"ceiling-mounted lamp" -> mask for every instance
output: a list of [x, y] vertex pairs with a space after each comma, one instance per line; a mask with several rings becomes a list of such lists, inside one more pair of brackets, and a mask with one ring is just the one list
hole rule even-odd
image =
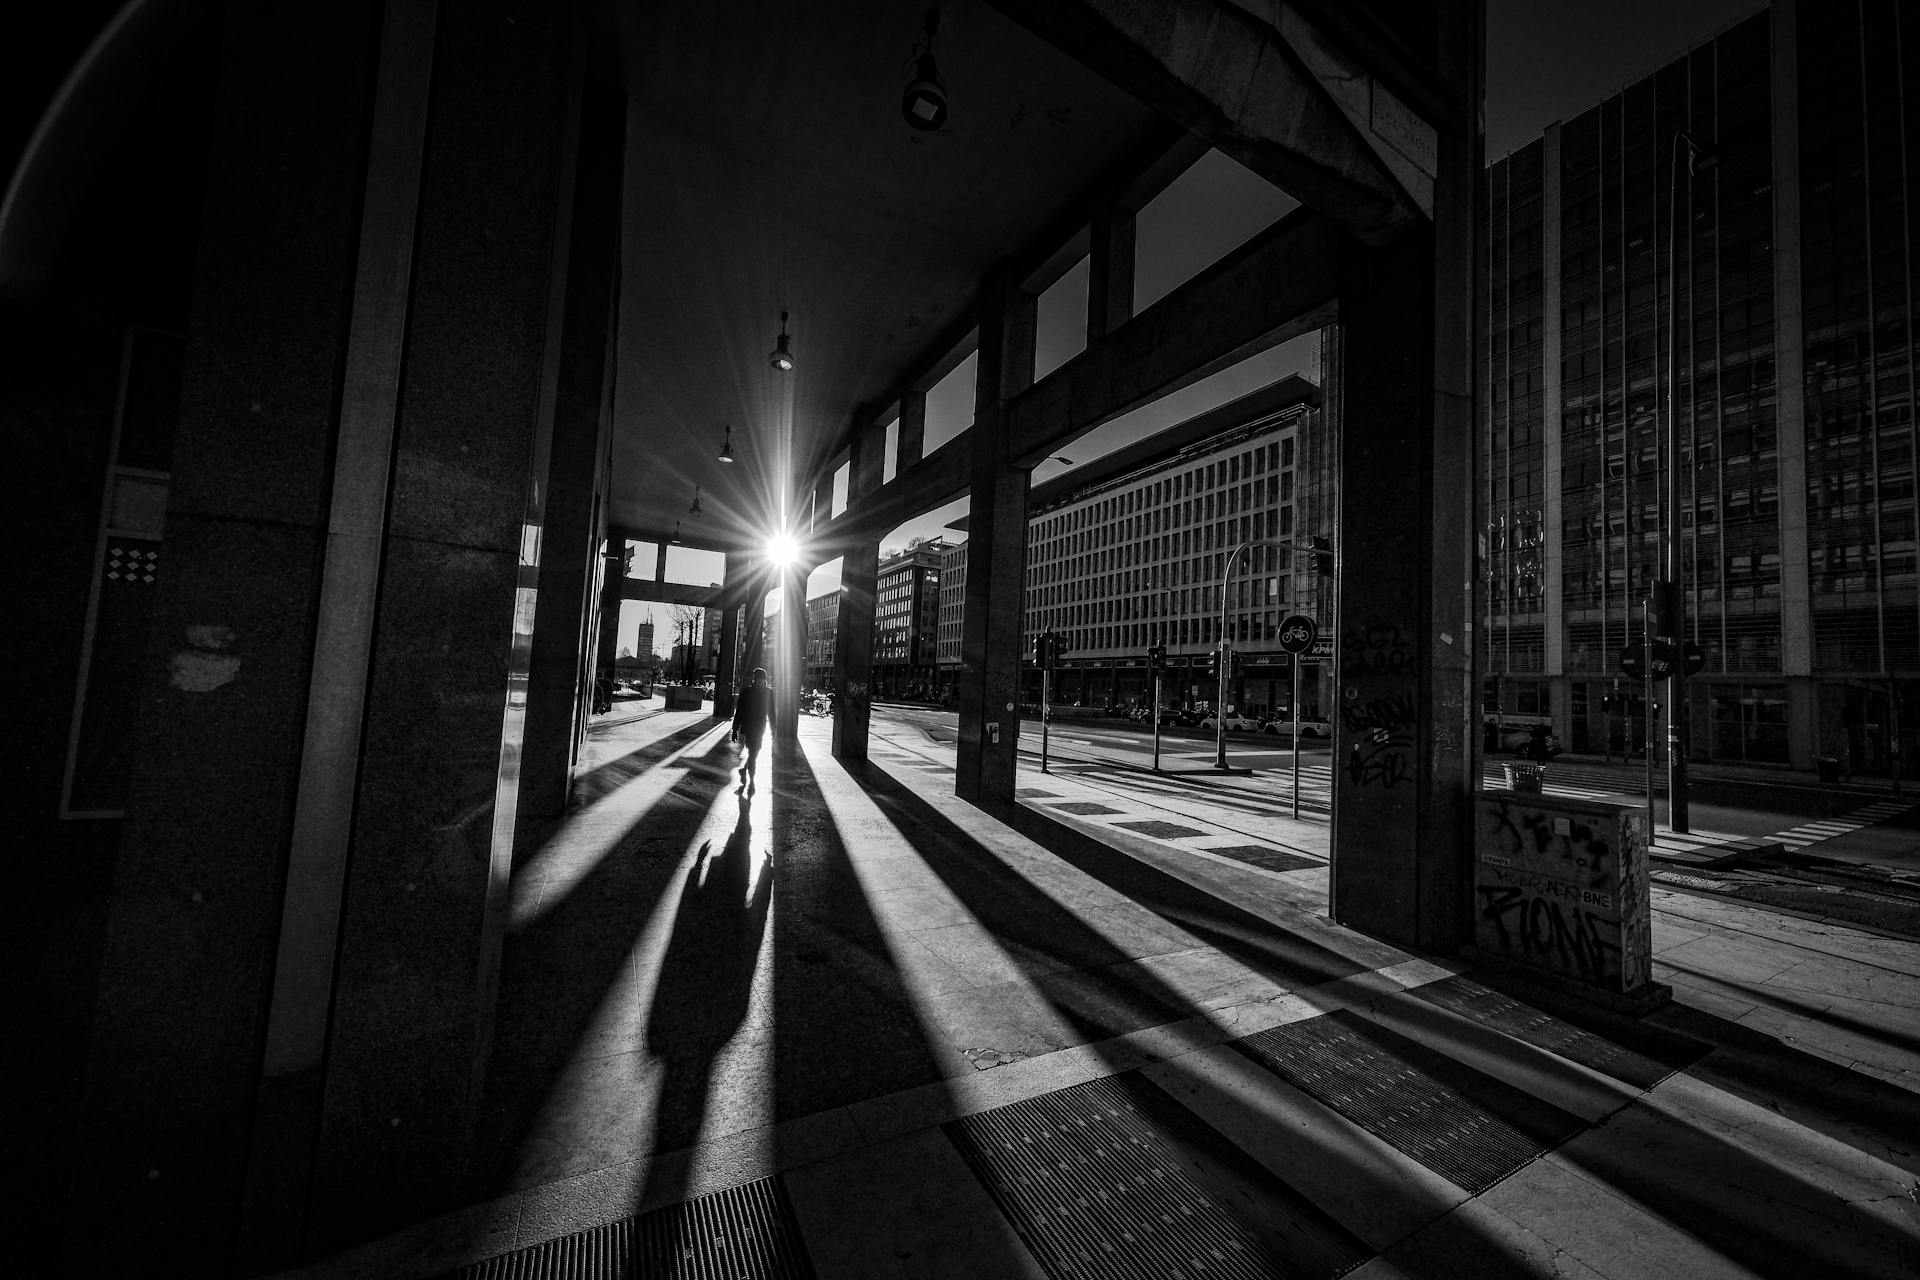
[[902, 114], [909, 126], [922, 131], [934, 131], [942, 127], [947, 119], [948, 107], [946, 91], [940, 79], [931, 46], [938, 23], [938, 9], [929, 9], [926, 18], [926, 44], [914, 44], [911, 59], [914, 69], [903, 94], [901, 105]]
[[670, 545], [678, 546], [682, 544], [679, 522], [677, 520], [670, 540]]
[[690, 516], [698, 517], [703, 516], [700, 499], [700, 486], [696, 484], [692, 503], [689, 509]]
[[718, 455], [718, 460], [725, 463], [731, 463], [735, 460], [731, 447], [731, 431], [730, 424], [723, 424], [725, 433], [722, 447]]
[[769, 364], [775, 369], [783, 372], [791, 370], [794, 366], [794, 359], [790, 349], [790, 340], [787, 330], [789, 313], [783, 309], [781, 313], [781, 330], [778, 336], [775, 349], [769, 354]]

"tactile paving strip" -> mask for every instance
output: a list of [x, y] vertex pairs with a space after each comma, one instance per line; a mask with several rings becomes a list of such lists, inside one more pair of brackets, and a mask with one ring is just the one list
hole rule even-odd
[[1695, 1042], [1680, 1047], [1679, 1060], [1671, 1062], [1660, 1060], [1592, 1033], [1461, 975], [1419, 986], [1412, 994], [1434, 1005], [1472, 1019], [1512, 1037], [1642, 1089], [1648, 1089], [1705, 1052], [1707, 1046]]
[[1204, 835], [1203, 831], [1159, 820], [1142, 820], [1117, 823], [1116, 826], [1155, 838], [1168, 839], [1181, 838]]
[[948, 1123], [945, 1130], [1035, 1257], [1052, 1277], [1086, 1280], [1226, 1280], [1340, 1276], [1372, 1255], [1366, 1246], [1154, 1085], [1131, 1075], [1092, 1082]]
[[1277, 872], [1284, 872], [1303, 868], [1325, 866], [1323, 862], [1312, 858], [1259, 845], [1239, 845], [1213, 848], [1202, 848], [1201, 851]]
[[441, 1280], [813, 1280], [815, 1275], [783, 1184], [776, 1178], [767, 1178], [479, 1262], [444, 1276]]
[[1586, 1126], [1577, 1117], [1347, 1011], [1280, 1026], [1234, 1042], [1235, 1047], [1289, 1083], [1467, 1191], [1477, 1194]]

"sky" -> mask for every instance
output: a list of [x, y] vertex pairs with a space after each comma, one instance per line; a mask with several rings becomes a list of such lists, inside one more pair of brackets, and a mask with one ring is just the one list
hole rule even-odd
[[[1492, 161], [1529, 142], [1555, 121], [1570, 119], [1764, 5], [1748, 0], [1487, 0], [1487, 157]], [[1146, 306], [1292, 209], [1293, 200], [1216, 152], [1140, 213], [1135, 310]], [[1181, 392], [1114, 420], [1060, 451], [1076, 467], [1107, 453], [1297, 371], [1315, 379], [1311, 343], [1300, 339], [1242, 362]], [[1085, 313], [1085, 271], [1071, 273], [1041, 301], [1038, 371], [1043, 374], [1076, 353], [1083, 341], [1076, 317]], [[926, 444], [929, 451], [965, 428], [972, 415], [971, 359], [929, 394]], [[882, 543], [884, 548], [904, 547], [912, 536], [959, 538], [945, 524], [965, 513], [965, 499], [904, 524]], [[838, 589], [838, 561], [817, 570], [807, 588], [810, 599]], [[649, 609], [629, 603], [619, 631], [625, 646]], [[669, 563], [669, 578], [693, 582], [707, 567]], [[1072, 469], [1050, 460], [1033, 472], [1036, 485]], [[656, 635], [671, 631], [664, 606], [655, 606]]]

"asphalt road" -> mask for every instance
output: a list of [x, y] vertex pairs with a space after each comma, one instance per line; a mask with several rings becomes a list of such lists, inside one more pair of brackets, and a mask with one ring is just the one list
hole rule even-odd
[[[1841, 826], [1868, 806], [1897, 801], [1908, 806], [1900, 812], [1827, 836], [1802, 846], [1803, 852], [1825, 858], [1920, 874], [1920, 794], [1893, 798], [1886, 788], [1829, 788], [1790, 777], [1775, 780], [1694, 777], [1689, 788], [1689, 821], [1693, 831], [1745, 836], [1768, 836], [1826, 822]], [[1124, 721], [1055, 720], [1047, 736], [1051, 754], [1105, 759], [1142, 767], [1152, 765], [1153, 727]], [[1644, 801], [1645, 766], [1562, 760], [1551, 765], [1550, 778], [1555, 788], [1626, 803]], [[1272, 776], [1277, 787], [1289, 787], [1294, 754], [1288, 735], [1227, 734], [1229, 764]], [[1161, 767], [1173, 770], [1210, 767], [1216, 759], [1214, 735], [1194, 729], [1161, 728]], [[876, 715], [925, 727], [937, 741], [951, 741], [957, 730], [956, 712], [892, 705], [876, 709]], [[1303, 787], [1325, 793], [1331, 779], [1330, 742], [1305, 738], [1299, 750]], [[1021, 751], [1037, 754], [1040, 746], [1039, 724], [1022, 724]], [[1661, 830], [1668, 825], [1663, 776], [1656, 784], [1655, 817]], [[1493, 755], [1486, 762], [1493, 774], [1515, 757]]]

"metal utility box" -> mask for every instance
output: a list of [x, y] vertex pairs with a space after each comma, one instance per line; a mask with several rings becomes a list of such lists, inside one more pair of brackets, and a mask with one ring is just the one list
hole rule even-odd
[[1509, 791], [1483, 791], [1476, 796], [1474, 862], [1474, 957], [1545, 986], [1635, 1014], [1657, 1007], [1670, 997], [1670, 988], [1652, 981], [1648, 835], [1644, 811], [1636, 806]]

